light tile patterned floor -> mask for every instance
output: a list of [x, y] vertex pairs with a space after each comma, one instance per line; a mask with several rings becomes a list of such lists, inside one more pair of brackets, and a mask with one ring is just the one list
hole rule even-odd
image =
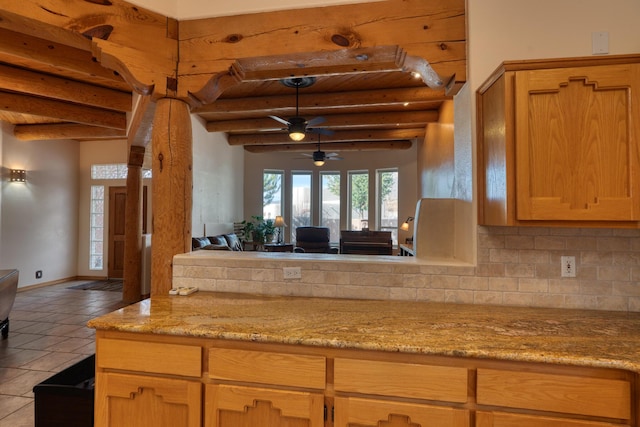
[[47, 287], [18, 292], [15, 303], [9, 317], [10, 323], [9, 338], [0, 341], [0, 427], [34, 427], [34, 398], [32, 390], [35, 385], [95, 352], [94, 331], [85, 326], [88, 320], [123, 306], [120, 292], [77, 290], [66, 288], [84, 281], [75, 281]]

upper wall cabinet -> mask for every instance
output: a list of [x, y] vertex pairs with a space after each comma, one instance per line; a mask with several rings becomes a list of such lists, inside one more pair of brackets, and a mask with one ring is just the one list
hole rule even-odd
[[640, 55], [616, 56], [506, 62], [478, 89], [477, 104], [478, 137], [479, 221], [480, 225], [526, 225], [598, 227], [639, 227], [640, 216]]

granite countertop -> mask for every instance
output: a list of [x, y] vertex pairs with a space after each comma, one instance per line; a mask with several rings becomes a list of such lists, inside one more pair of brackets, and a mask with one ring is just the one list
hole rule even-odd
[[412, 302], [333, 299], [293, 297], [273, 297], [244, 294], [198, 292], [189, 296], [157, 296], [89, 321], [89, 327], [101, 330], [188, 336], [235, 340], [435, 355], [453, 356], [611, 368], [640, 372], [640, 314], [617, 312]]

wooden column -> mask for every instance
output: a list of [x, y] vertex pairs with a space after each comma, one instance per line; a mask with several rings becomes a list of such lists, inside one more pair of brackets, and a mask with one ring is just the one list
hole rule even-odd
[[152, 143], [152, 152], [153, 158], [152, 167], [153, 179], [152, 200], [153, 208], [152, 237], [151, 296], [167, 294], [172, 286], [172, 260], [174, 255], [191, 251], [192, 197], [192, 133], [189, 107], [187, 103], [176, 99], [164, 98], [157, 101], [153, 124]]
[[139, 146], [131, 146], [129, 155], [127, 180], [126, 184], [127, 190], [126, 199], [124, 265], [124, 274], [123, 301], [129, 303], [140, 301], [142, 297], [141, 270], [142, 258], [142, 167], [144, 159], [145, 147]]

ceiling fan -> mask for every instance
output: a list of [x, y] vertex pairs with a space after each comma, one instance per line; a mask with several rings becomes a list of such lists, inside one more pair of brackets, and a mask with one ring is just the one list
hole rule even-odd
[[[319, 167], [324, 165], [326, 160], [342, 160], [343, 158], [336, 153], [326, 153], [323, 151], [321, 151], [320, 144], [320, 133], [318, 133], [318, 149], [311, 154], [304, 153], [301, 155], [312, 158], [314, 165]], [[315, 128], [313, 131], [317, 131]], [[329, 129], [327, 132], [331, 132]]]
[[[291, 78], [281, 79], [280, 82], [287, 87], [291, 87], [296, 89], [296, 113], [294, 117], [290, 117], [288, 120], [272, 115], [269, 117], [287, 126], [289, 137], [294, 141], [300, 141], [304, 139], [306, 133], [310, 130], [307, 126], [313, 126], [324, 122], [326, 120], [322, 117], [316, 117], [308, 121], [303, 117], [299, 116], [299, 89], [308, 87], [314, 84], [317, 78], [313, 77], [295, 77]], [[313, 129], [317, 132], [322, 132], [322, 129]]]

